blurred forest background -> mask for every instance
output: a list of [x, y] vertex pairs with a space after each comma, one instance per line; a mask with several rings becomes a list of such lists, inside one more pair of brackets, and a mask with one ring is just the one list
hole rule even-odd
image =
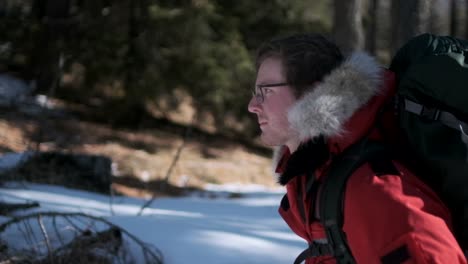
[[[20, 114], [4, 106], [0, 115], [1, 152], [21, 151], [32, 148], [37, 151], [62, 151], [85, 152], [104, 155], [119, 163], [121, 174], [140, 178], [167, 179], [174, 173], [178, 181], [220, 182], [233, 181], [261, 183], [274, 183], [269, 174], [268, 149], [260, 147], [256, 138], [258, 131], [255, 121], [246, 109], [255, 75], [253, 60], [256, 48], [264, 41], [277, 36], [300, 32], [319, 32], [336, 41], [346, 54], [356, 50], [365, 50], [376, 55], [385, 66], [397, 49], [411, 37], [424, 32], [468, 38], [468, 0], [288, 0], [257, 1], [244, 0], [0, 0], [0, 74], [22, 80], [30, 86], [30, 95], [41, 95], [48, 103], [66, 110], [67, 115], [49, 117], [44, 110], [39, 116]], [[20, 139], [11, 139], [15, 133], [21, 135]], [[219, 180], [224, 174], [227, 180]], [[15, 140], [23, 142], [15, 145]]]

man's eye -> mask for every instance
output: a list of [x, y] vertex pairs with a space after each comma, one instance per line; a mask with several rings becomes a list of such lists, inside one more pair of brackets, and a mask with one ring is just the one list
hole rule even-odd
[[269, 88], [264, 88], [263, 91], [266, 95], [267, 94], [273, 91], [273, 89]]

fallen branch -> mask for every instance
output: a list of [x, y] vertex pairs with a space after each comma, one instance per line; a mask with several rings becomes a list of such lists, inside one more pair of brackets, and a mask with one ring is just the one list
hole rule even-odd
[[[162, 254], [159, 250], [143, 242], [125, 230], [102, 218], [79, 213], [42, 212], [19, 217], [15, 217], [0, 225], [0, 263], [30, 263], [35, 264], [58, 263], [136, 263], [163, 264]], [[8, 236], [15, 238], [13, 243]], [[27, 228], [19, 230], [20, 225]]]
[[[173, 160], [167, 172], [163, 182], [161, 183], [160, 187], [160, 191], [164, 191], [169, 183], [169, 179], [172, 174], [173, 170], [179, 159], [183, 148], [184, 148], [191, 132], [194, 121], [193, 117], [190, 125], [186, 128], [183, 140], [181, 144], [178, 148]], [[150, 199], [144, 203], [142, 207], [140, 209], [137, 215], [141, 216], [144, 210], [145, 209], [150, 206], [157, 196], [155, 192]]]
[[40, 206], [38, 202], [26, 203], [6, 203], [0, 202], [0, 215], [7, 215], [14, 211], [19, 210], [23, 210]]

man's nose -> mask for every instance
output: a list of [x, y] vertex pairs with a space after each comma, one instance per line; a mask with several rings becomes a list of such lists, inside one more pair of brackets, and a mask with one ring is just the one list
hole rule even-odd
[[250, 99], [248, 106], [248, 111], [252, 113], [259, 113], [260, 111], [261, 106], [260, 105], [262, 104], [258, 103], [258, 102], [254, 96]]

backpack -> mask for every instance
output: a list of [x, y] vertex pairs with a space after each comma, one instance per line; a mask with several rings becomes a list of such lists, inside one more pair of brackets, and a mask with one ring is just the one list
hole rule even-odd
[[[336, 258], [338, 263], [356, 263], [347, 244], [343, 229], [343, 202], [347, 179], [358, 168], [365, 163], [378, 163], [381, 169], [384, 162], [398, 157], [410, 162], [404, 163], [437, 193], [452, 213], [454, 234], [462, 249], [468, 249], [468, 190], [468, 157], [468, 41], [446, 36], [438, 36], [430, 34], [422, 34], [411, 39], [397, 51], [391, 62], [390, 69], [396, 76], [397, 91], [394, 99], [396, 113], [398, 117], [399, 137], [405, 151], [401, 151], [382, 142], [373, 142], [365, 138], [349, 148], [332, 162], [331, 167], [322, 184], [320, 194], [316, 197], [321, 221], [327, 235], [327, 244], [312, 244], [298, 256], [294, 263], [298, 264], [307, 258], [331, 254]], [[382, 263], [394, 263], [393, 259], [382, 259]]]

